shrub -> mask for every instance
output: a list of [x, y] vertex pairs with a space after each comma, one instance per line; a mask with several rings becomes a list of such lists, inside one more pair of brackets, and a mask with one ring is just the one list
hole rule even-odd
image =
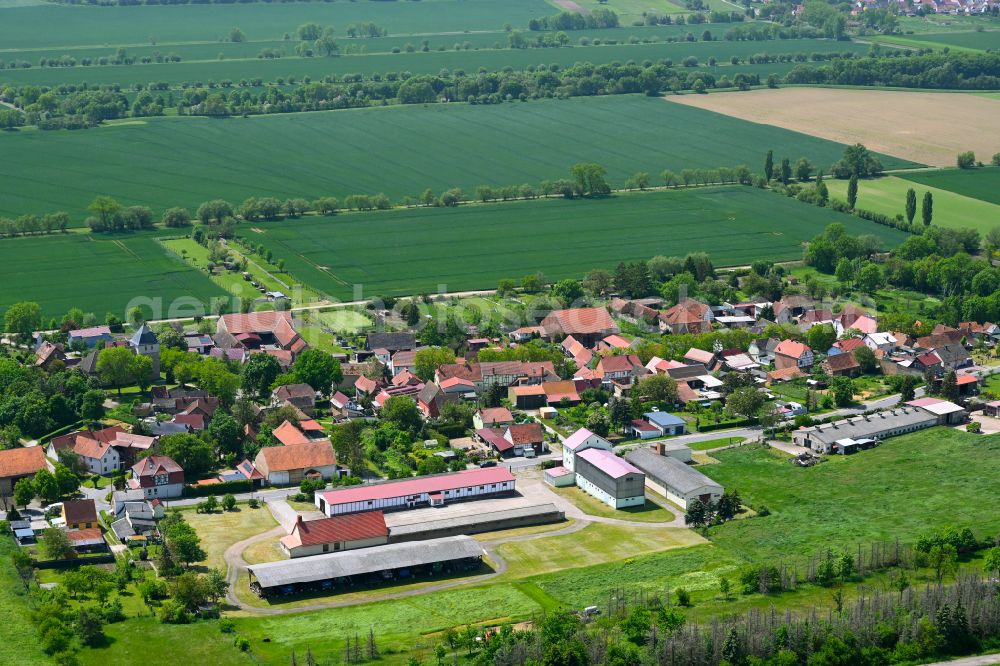
[[250, 643], [248, 639], [242, 636], [237, 636], [234, 641], [234, 646], [242, 652], [248, 652], [250, 648]]
[[219, 623], [219, 628], [222, 633], [230, 634], [235, 632], [235, 624], [233, 620], [229, 618], [222, 618]]
[[968, 423], [966, 427], [967, 432], [972, 433], [981, 433], [981, 423], [976, 421], [971, 421], [973, 422]]

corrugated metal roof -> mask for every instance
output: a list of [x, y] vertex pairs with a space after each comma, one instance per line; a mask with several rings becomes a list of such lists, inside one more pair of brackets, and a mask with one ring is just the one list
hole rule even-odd
[[263, 588], [319, 581], [474, 557], [480, 557], [485, 553], [479, 542], [469, 536], [457, 536], [410, 543], [404, 543], [298, 558], [290, 560], [248, 566], [249, 570]]
[[553, 503], [525, 506], [481, 513], [460, 515], [436, 520], [425, 520], [391, 527], [389, 531], [391, 540], [406, 535], [410, 535], [436, 531], [443, 529], [464, 529], [487, 523], [504, 520], [561, 513]]
[[643, 471], [656, 482], [664, 483], [671, 488], [682, 493], [691, 492], [705, 486], [718, 487], [721, 493], [722, 486], [697, 470], [674, 458], [665, 456], [661, 456], [648, 449], [641, 448], [626, 452], [626, 458]]

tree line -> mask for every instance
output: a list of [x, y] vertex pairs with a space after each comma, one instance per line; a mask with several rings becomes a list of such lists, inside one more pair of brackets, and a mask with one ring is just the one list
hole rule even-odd
[[983, 90], [1000, 88], [1000, 53], [958, 53], [950, 52], [915, 55], [901, 55], [892, 57], [885, 54], [875, 57], [836, 61], [824, 66], [801, 65], [789, 72], [785, 78], [785, 83], [800, 84], [825, 84], [871, 86], [891, 86], [912, 88], [956, 89]]

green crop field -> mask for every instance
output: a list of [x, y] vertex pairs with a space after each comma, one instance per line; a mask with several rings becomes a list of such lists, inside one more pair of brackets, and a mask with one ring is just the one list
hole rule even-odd
[[[950, 191], [963, 196], [1000, 205], [1000, 168], [989, 168], [962, 170], [957, 169], [923, 172], [901, 175], [902, 178], [926, 186]], [[994, 211], [991, 218], [983, 221], [996, 223], [1000, 222], [999, 211]]]
[[489, 0], [424, 0], [420, 2], [384, 2], [363, 0], [357, 2], [247, 3], [225, 4], [153, 5], [113, 7], [50, 5], [10, 8], [0, 13], [0, 43], [5, 49], [28, 48], [41, 46], [121, 45], [178, 42], [217, 42], [226, 38], [233, 27], [240, 28], [248, 40], [282, 39], [285, 33], [294, 33], [299, 25], [309, 22], [332, 25], [341, 36], [350, 24], [372, 21], [394, 34], [439, 33], [504, 29], [504, 25], [526, 26], [530, 18], [554, 14], [558, 9], [542, 0], [506, 0], [502, 3]]
[[[275, 59], [242, 58], [218, 60], [216, 56], [206, 60], [161, 64], [84, 67], [40, 67], [0, 70], [0, 82], [21, 85], [56, 86], [64, 84], [119, 84], [124, 88], [139, 83], [161, 82], [171, 85], [261, 79], [266, 82], [307, 77], [317, 80], [329, 75], [362, 74], [366, 75], [408, 71], [414, 74], [436, 74], [443, 69], [473, 72], [482, 67], [494, 71], [508, 66], [518, 69], [542, 64], [566, 67], [580, 62], [603, 63], [671, 59], [677, 64], [689, 56], [696, 56], [703, 65], [713, 56], [722, 65], [711, 69], [719, 76], [745, 72], [763, 75], [786, 72], [796, 63], [729, 66], [730, 57], [767, 53], [771, 54], [825, 52], [865, 54], [869, 47], [865, 44], [827, 40], [787, 40], [767, 42], [688, 41], [538, 49], [492, 49], [495, 42], [505, 45], [506, 36], [492, 38], [484, 50], [454, 51], [454, 43], [465, 41], [462, 35], [426, 37], [433, 48], [443, 44], [448, 50], [406, 53], [373, 52], [329, 58], [286, 57]], [[402, 40], [419, 49], [422, 38]], [[157, 49], [164, 54], [180, 50], [165, 46]], [[628, 31], [641, 40], [644, 28]], [[703, 27], [689, 26], [700, 37]], [[283, 48], [293, 53], [294, 43]]]
[[[221, 59], [256, 58], [263, 48], [277, 49], [285, 56], [295, 56], [298, 42], [292, 25], [290, 39], [275, 37], [238, 42], [222, 41], [194, 41], [124, 44], [127, 54], [136, 57], [175, 54], [184, 61], [207, 61], [206, 66]], [[457, 43], [463, 49], [482, 49], [507, 48], [509, 34], [498, 25], [494, 30], [467, 32], [421, 33], [417, 35], [391, 35], [375, 38], [346, 38], [341, 28], [337, 37], [341, 55], [387, 53], [395, 48], [404, 49], [409, 44], [420, 50], [425, 40], [430, 51], [443, 47], [452, 51]], [[579, 44], [581, 39], [599, 40], [603, 43], [626, 43], [633, 37], [639, 40], [677, 41], [686, 39], [689, 32], [698, 41], [707, 30], [718, 40], [733, 25], [705, 23], [700, 25], [631, 26], [605, 29], [587, 29], [569, 32], [570, 44]], [[30, 48], [10, 48], [0, 45], [0, 59], [21, 59], [33, 62], [40, 58], [70, 55], [78, 60], [85, 57], [95, 58], [114, 55], [118, 47], [106, 43], [69, 46], [48, 43], [40, 36], [38, 45]], [[829, 40], [790, 40], [805, 49], [805, 44], [831, 48]], [[125, 71], [141, 65], [109, 65], [100, 66]], [[75, 76], [82, 76], [94, 68], [80, 65]], [[530, 39], [543, 33], [526, 33]], [[840, 42], [838, 47], [850, 46]]]
[[[941, 189], [947, 182], [933, 177], [939, 173], [951, 174], [951, 172], [927, 172], [914, 173], [914, 178], [900, 175], [859, 181], [857, 207], [893, 216], [904, 213], [906, 192], [910, 187], [916, 191], [918, 202], [917, 220], [920, 216], [920, 202], [925, 191], [931, 191], [934, 200], [933, 223], [943, 227], [960, 228], [975, 228], [984, 233], [997, 224], [1000, 219], [1000, 206], [957, 193], [952, 189]], [[847, 181], [827, 180], [831, 196], [846, 200]], [[924, 177], [931, 177], [925, 183]], [[1000, 168], [995, 172], [1000, 174]]]
[[[643, 96], [612, 96], [479, 106], [465, 104], [395, 107], [221, 119], [173, 117], [126, 121], [91, 130], [71, 132], [28, 131], [0, 134], [0, 178], [6, 191], [0, 199], [0, 214], [67, 210], [80, 225], [88, 203], [98, 194], [109, 194], [126, 203], [149, 205], [158, 211], [177, 204], [194, 208], [201, 202], [218, 197], [238, 202], [249, 196], [309, 197], [385, 192], [391, 199], [458, 186], [470, 192], [479, 184], [506, 185], [565, 177], [570, 164], [593, 160], [606, 166], [615, 185], [641, 169], [656, 176], [664, 169], [707, 168], [745, 163], [758, 170], [769, 148], [794, 160], [803, 155], [824, 169], [839, 157], [843, 148], [834, 142]], [[886, 168], [904, 168], [913, 164], [883, 155]]]
[[972, 528], [980, 538], [994, 536], [1000, 528], [1000, 516], [990, 502], [967, 502], [962, 499], [973, 495], [996, 498], [993, 480], [1000, 471], [1000, 437], [972, 435], [946, 428], [937, 428], [889, 439], [878, 448], [850, 457], [830, 456], [826, 462], [805, 470], [789, 464], [787, 456], [752, 446], [714, 454], [723, 464], [703, 466], [702, 471], [728, 488], [737, 488], [746, 503], [756, 506], [764, 504], [773, 512], [765, 519], [734, 521], [712, 530], [711, 539], [716, 545], [761, 562], [783, 557], [813, 555], [821, 548], [855, 548], [874, 540], [914, 541], [918, 536], [951, 525]]
[[977, 50], [986, 50], [1000, 48], [1000, 30], [970, 31], [931, 32], [911, 35], [907, 35], [904, 39], [917, 44], [921, 43], [925, 46], [939, 48], [944, 47], [959, 48]]
[[[0, 311], [14, 302], [28, 300], [40, 302], [45, 316], [59, 316], [74, 306], [95, 313], [101, 321], [107, 311], [124, 318], [127, 304], [134, 298], [160, 299], [163, 309], [151, 312], [157, 319], [172, 316], [191, 316], [195, 305], [226, 294], [203, 274], [185, 264], [178, 258], [169, 255], [150, 233], [110, 236], [92, 236], [88, 234], [73, 233], [64, 235], [6, 239], [0, 240], [0, 264], [3, 268], [3, 288], [0, 292]], [[182, 308], [170, 314], [171, 302]]]
[[625, 195], [597, 201], [542, 200], [504, 204], [464, 206], [453, 209], [411, 209], [254, 225], [260, 233], [243, 224], [238, 233], [254, 242], [261, 243], [286, 262], [306, 284], [339, 298], [353, 298], [352, 285], [362, 285], [365, 295], [435, 292], [441, 287], [449, 291], [494, 287], [501, 278], [519, 277], [541, 269], [549, 279], [579, 277], [592, 268], [612, 268], [620, 261], [643, 259], [656, 255], [682, 255], [694, 251], [709, 251], [716, 265], [738, 265], [757, 259], [785, 260], [801, 258], [802, 244], [833, 222], [841, 222], [854, 234], [873, 233], [892, 246], [906, 238], [901, 232], [759, 190], [743, 187], [723, 187]]

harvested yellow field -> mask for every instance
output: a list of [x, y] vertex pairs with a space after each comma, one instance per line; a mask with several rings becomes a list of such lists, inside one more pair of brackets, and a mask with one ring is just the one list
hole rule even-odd
[[[875, 151], [933, 166], [954, 166], [957, 153], [972, 149], [979, 159], [986, 161], [1000, 150], [1000, 100], [974, 94], [814, 88], [782, 88], [668, 97], [668, 101], [701, 108], [750, 121], [780, 127], [847, 144], [859, 142]], [[780, 154], [780, 145], [774, 148]]]

